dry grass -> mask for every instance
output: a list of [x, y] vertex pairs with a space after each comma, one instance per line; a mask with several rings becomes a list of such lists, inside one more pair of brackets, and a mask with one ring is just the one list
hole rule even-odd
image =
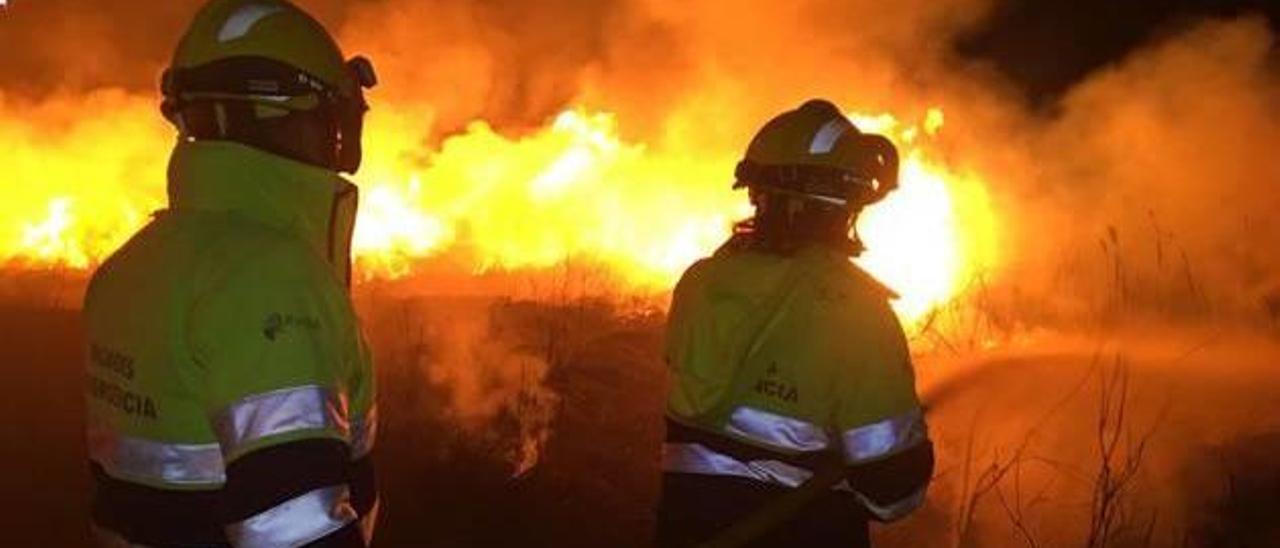
[[[665, 373], [659, 359], [664, 315], [648, 301], [624, 301], [592, 289], [588, 278], [521, 288], [524, 298], [413, 297], [390, 291], [360, 293], [360, 308], [378, 360], [383, 426], [377, 457], [386, 507], [379, 543], [384, 546], [646, 546], [656, 494]], [[1189, 546], [1269, 545], [1259, 539], [1277, 539], [1269, 518], [1280, 505], [1270, 459], [1280, 454], [1280, 444], [1256, 444], [1251, 437], [1232, 442], [1232, 432], [1249, 433], [1265, 425], [1213, 425], [1226, 441], [1205, 452], [1222, 457], [1194, 462], [1199, 484], [1177, 485], [1172, 495], [1145, 479], [1149, 464], [1187, 457], [1168, 454], [1167, 438], [1199, 435], [1151, 420], [1151, 398], [1133, 398], [1135, 391], [1160, 392], [1162, 375], [1198, 379], [1204, 372], [1188, 368], [1159, 373], [1126, 357], [1101, 368], [1099, 354], [1018, 354], [1005, 360], [981, 356], [983, 337], [1021, 330], [1007, 303], [978, 283], [968, 315], [964, 329], [937, 332], [953, 347], [922, 361], [924, 367], [952, 368], [958, 355], [992, 372], [961, 388], [958, 406], [937, 408], [930, 418], [939, 447], [939, 473], [927, 507], [904, 523], [877, 532], [882, 546], [1146, 546], [1172, 539], [1168, 524], [1189, 523], [1181, 534]], [[9, 502], [3, 516], [15, 546], [75, 546], [83, 544], [87, 482], [81, 438], [80, 328], [77, 313], [49, 295], [77, 295], [74, 281], [31, 278], [0, 307], [0, 328], [8, 337], [1, 357], [9, 367], [8, 415], [0, 453], [9, 473], [1, 482]], [[1221, 341], [1180, 354], [1189, 363], [1216, 363]], [[1096, 370], [1098, 400], [1076, 397], [1084, 375]], [[1244, 395], [1236, 385], [1207, 385], [1220, 399]], [[1248, 376], [1250, 384], [1266, 387], [1271, 377]]]

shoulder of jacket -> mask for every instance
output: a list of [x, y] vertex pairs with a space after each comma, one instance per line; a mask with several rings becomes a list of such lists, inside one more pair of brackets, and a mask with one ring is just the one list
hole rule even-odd
[[109, 287], [130, 284], [127, 272], [132, 268], [136, 268], [141, 264], [147, 264], [139, 258], [139, 251], [155, 243], [155, 234], [154, 230], [156, 221], [152, 220], [132, 235], [123, 244], [108, 255], [95, 267], [86, 284], [82, 307], [87, 308], [91, 307], [91, 302], [95, 300], [100, 291], [105, 291], [104, 287]]
[[216, 287], [229, 280], [239, 280], [250, 279], [267, 283], [278, 282], [283, 290], [292, 287], [299, 290], [307, 289], [312, 282], [329, 273], [329, 264], [303, 241], [293, 235], [264, 226], [248, 223], [237, 223], [221, 231], [210, 244], [209, 252], [202, 254], [203, 271], [210, 276], [211, 285]]
[[897, 293], [874, 276], [850, 260], [832, 257], [822, 259], [825, 268], [819, 268], [819, 282], [839, 289], [842, 294], [880, 301], [889, 301], [900, 297]]
[[675, 288], [678, 293], [684, 289], [705, 284], [710, 277], [714, 276], [717, 263], [721, 262], [717, 256], [712, 256], [700, 259], [695, 262], [684, 271], [677, 282]]
[[879, 297], [888, 300], [898, 299], [900, 295], [873, 275], [860, 267], [850, 262], [849, 267], [850, 272], [849, 277], [854, 280], [860, 285], [864, 286]]

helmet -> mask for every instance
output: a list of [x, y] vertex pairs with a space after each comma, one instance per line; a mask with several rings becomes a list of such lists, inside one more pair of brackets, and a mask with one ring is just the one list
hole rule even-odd
[[355, 172], [361, 159], [360, 137], [364, 112], [368, 109], [361, 90], [375, 86], [377, 79], [371, 63], [362, 56], [346, 61], [336, 43], [319, 22], [286, 0], [213, 0], [201, 9], [177, 47], [170, 67], [165, 72], [161, 83], [164, 96], [162, 111], [184, 134], [188, 132], [187, 108], [193, 105], [218, 105], [217, 124], [223, 124], [227, 113], [222, 110], [224, 105], [252, 120], [270, 119], [298, 112], [317, 112], [329, 117], [336, 131], [334, 156], [330, 166], [338, 171]]
[[814, 200], [853, 210], [877, 202], [897, 187], [899, 158], [895, 146], [884, 136], [862, 133], [830, 101], [815, 99], [806, 102], [797, 109], [785, 112], [766, 123], [749, 144], [745, 157], [737, 166], [735, 188], [747, 187]]

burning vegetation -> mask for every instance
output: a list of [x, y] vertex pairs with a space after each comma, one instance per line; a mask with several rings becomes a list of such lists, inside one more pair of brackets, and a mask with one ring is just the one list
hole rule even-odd
[[[1274, 490], [1252, 488], [1247, 477], [1275, 452], [1277, 365], [1280, 361], [1280, 168], [1269, 157], [1280, 141], [1275, 30], [1253, 15], [1185, 22], [1080, 81], [1049, 107], [1036, 107], [991, 68], [960, 56], [948, 45], [989, 16], [992, 1], [885, 2], [817, 0], [742, 8], [739, 3], [632, 0], [495, 3], [300, 1], [339, 33], [342, 43], [378, 62], [384, 84], [371, 93], [355, 235], [356, 301], [379, 363], [383, 392], [388, 545], [473, 542], [644, 545], [656, 486], [664, 376], [660, 353], [666, 298], [684, 268], [715, 250], [751, 210], [746, 194], [730, 189], [734, 164], [755, 127], [772, 113], [810, 96], [830, 96], [863, 131], [887, 134], [903, 151], [901, 189], [864, 213], [856, 226], [869, 251], [855, 260], [901, 296], [893, 303], [909, 334], [938, 440], [940, 466], [928, 507], [904, 526], [881, 534], [886, 545], [1211, 545], [1279, 538], [1251, 512], [1278, 507]], [[195, 0], [148, 5], [148, 33], [130, 19], [145, 3], [107, 11], [89, 3], [0, 0], [0, 166], [7, 180], [0, 210], [1, 299], [6, 333], [44, 332], [13, 351], [19, 398], [53, 397], [37, 377], [54, 370], [61, 398], [79, 394], [79, 356], [72, 350], [43, 354], [38, 347], [78, 348], [80, 326], [72, 319], [84, 276], [166, 204], [165, 173], [175, 134], [157, 110], [156, 78]], [[79, 407], [59, 412], [57, 429], [26, 434], [64, 455], [55, 474], [78, 475]], [[87, 483], [71, 477], [48, 506], [79, 502]], [[8, 459], [35, 463], [37, 455], [15, 450]]]
[[[619, 135], [616, 115], [577, 108], [557, 114], [545, 127], [517, 137], [502, 136], [485, 120], [471, 123], [460, 133], [445, 137], [435, 150], [426, 147], [430, 128], [412, 127], [414, 116], [392, 103], [374, 111], [367, 136], [369, 160], [356, 178], [361, 186], [361, 208], [354, 238], [355, 256], [362, 280], [396, 280], [447, 254], [476, 272], [545, 269], [574, 259], [595, 262], [617, 276], [620, 291], [646, 293], [668, 289], [689, 264], [715, 250], [731, 232], [733, 223], [751, 213], [744, 195], [728, 188], [734, 157], [724, 152], [702, 155], [651, 150], [647, 145], [627, 142]], [[165, 203], [163, 169], [171, 136], [163, 123], [155, 121], [150, 100], [111, 93], [88, 101], [102, 101], [120, 120], [57, 120], [60, 112], [79, 112], [83, 105], [54, 103], [35, 116], [43, 123], [17, 122], [12, 139], [20, 157], [9, 160], [21, 177], [52, 182], [24, 190], [9, 206], [9, 243], [3, 250], [9, 261], [31, 268], [90, 268], [117, 248]], [[907, 147], [902, 187], [885, 206], [869, 212], [860, 229], [870, 248], [863, 264], [902, 294], [898, 309], [909, 323], [952, 298], [964, 281], [986, 268], [994, 251], [994, 217], [981, 178], [956, 175], [930, 156], [927, 148], [943, 128], [943, 110], [928, 109], [919, 123], [904, 123], [889, 114], [852, 116], [865, 130], [890, 133]], [[102, 166], [91, 189], [83, 180], [85, 165]], [[54, 135], [46, 134], [49, 126], [65, 126]]]

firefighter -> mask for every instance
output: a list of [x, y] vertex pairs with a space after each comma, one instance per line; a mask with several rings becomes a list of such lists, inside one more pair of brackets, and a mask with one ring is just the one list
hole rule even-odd
[[904, 333], [888, 303], [894, 294], [849, 260], [863, 249], [852, 228], [860, 211], [897, 187], [897, 151], [885, 137], [861, 133], [832, 103], [814, 99], [769, 121], [756, 135], [736, 171], [736, 188], [747, 187], [755, 212], [716, 253], [688, 269], [675, 289], [669, 319], [666, 357], [673, 376], [666, 411], [666, 439], [663, 449], [663, 489], [658, 510], [657, 543], [664, 546], [687, 546], [722, 538], [719, 534], [761, 514], [787, 492], [807, 482], [822, 466], [834, 466], [838, 483], [753, 541], [758, 546], [868, 546], [868, 520], [892, 521], [920, 506], [933, 469], [933, 454], [914, 385], [914, 376]]
[[376, 427], [373, 370], [349, 297], [350, 242], [356, 208], [356, 188], [338, 173], [355, 173], [360, 163], [361, 120], [367, 108], [361, 90], [377, 83], [370, 63], [360, 56], [348, 61], [319, 22], [285, 0], [214, 0], [201, 9], [181, 41], [163, 80], [163, 113], [180, 131], [168, 169], [168, 209], [162, 210], [94, 273], [84, 303], [88, 343], [88, 453], [95, 486], [92, 503], [94, 537], [105, 546], [366, 546], [370, 541], [378, 504], [371, 457]]

